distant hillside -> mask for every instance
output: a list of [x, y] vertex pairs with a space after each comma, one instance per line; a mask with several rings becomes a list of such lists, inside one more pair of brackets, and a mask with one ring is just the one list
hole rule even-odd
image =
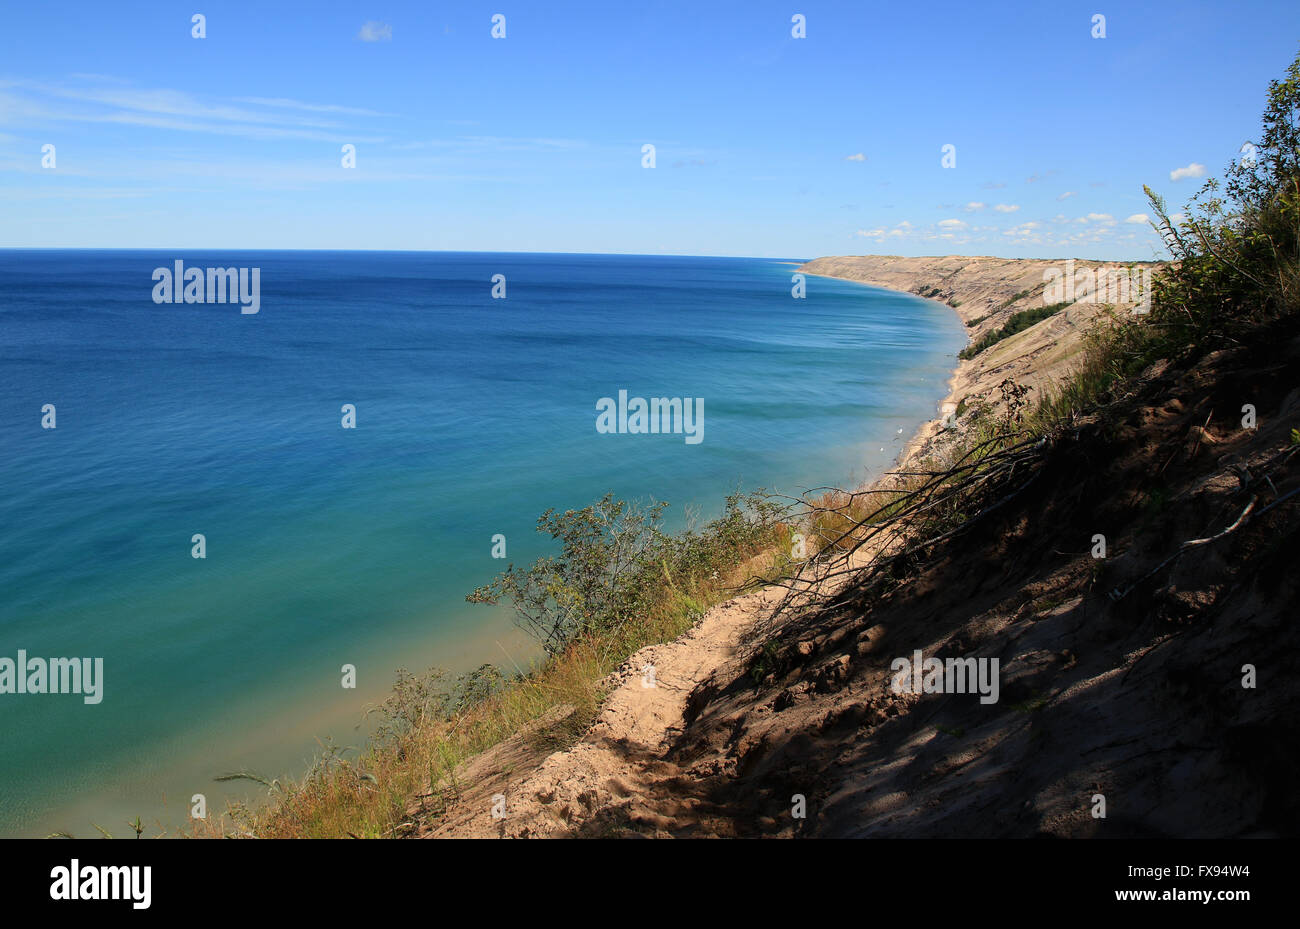
[[[908, 258], [895, 256], [844, 256], [819, 258], [799, 266], [799, 272], [848, 280], [934, 299], [950, 306], [967, 325], [973, 345], [1003, 327], [1014, 315], [1041, 308], [1057, 296], [1049, 293], [1048, 280], [1072, 272], [1082, 280], [1085, 275], [1130, 268], [1152, 275], [1164, 265], [1150, 262], [1121, 263], [1063, 259], [1053, 260], [953, 256]], [[979, 402], [998, 408], [1002, 400], [997, 386], [1008, 378], [1031, 389], [1031, 403], [1068, 378], [1083, 344], [1081, 336], [1102, 312], [1122, 317], [1129, 315], [1136, 302], [1103, 303], [1091, 288], [1068, 294], [1076, 299], [1050, 316], [960, 363], [936, 420], [926, 425], [913, 439], [904, 458], [933, 451], [937, 436], [941, 439], [944, 417]]]

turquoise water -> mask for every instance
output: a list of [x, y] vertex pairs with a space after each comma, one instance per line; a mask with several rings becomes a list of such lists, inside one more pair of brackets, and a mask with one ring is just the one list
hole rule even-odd
[[[707, 516], [737, 487], [782, 490], [858, 482], [887, 467], [918, 424], [933, 415], [966, 335], [955, 315], [935, 302], [811, 276], [806, 300], [790, 297], [793, 262], [750, 259], [457, 253], [22, 251], [0, 253], [0, 656], [103, 657], [104, 699], [90, 706], [75, 694], [0, 694], [0, 835], [95, 834], [93, 822], [121, 835], [134, 815], [164, 827], [182, 822], [193, 794], [204, 793], [213, 808], [249, 790], [212, 781], [214, 775], [245, 768], [269, 775], [300, 773], [324, 739], [354, 745], [365, 705], [386, 693], [397, 667], [524, 666], [537, 652], [504, 610], [466, 604], [463, 596], [504, 566], [491, 556], [493, 534], [506, 536], [509, 561], [524, 563], [546, 550], [533, 528], [543, 509], [584, 506], [609, 490], [625, 498], [668, 500], [676, 520], [691, 506]], [[595, 430], [596, 402], [624, 388], [633, 396], [703, 398], [704, 440], [692, 445], [681, 435], [601, 435]], [[237, 304], [155, 304], [152, 273], [180, 259], [189, 267], [260, 267], [261, 311], [243, 315]], [[357, 668], [356, 690], [339, 685], [344, 663]], [[342, 404], [356, 405], [356, 429], [342, 429]], [[191, 558], [193, 534], [206, 536], [206, 559]], [[43, 405], [56, 407], [56, 429], [41, 429]], [[506, 276], [506, 299], [490, 296], [496, 274]]]

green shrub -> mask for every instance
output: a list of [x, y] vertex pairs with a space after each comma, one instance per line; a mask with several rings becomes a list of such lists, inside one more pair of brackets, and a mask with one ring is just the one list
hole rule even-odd
[[1251, 159], [1248, 152], [1227, 167], [1224, 183], [1209, 178], [1178, 219], [1169, 215], [1163, 198], [1144, 187], [1156, 218], [1155, 224], [1176, 262], [1154, 281], [1151, 318], [1153, 340], [1149, 350], [1159, 354], [1187, 347], [1204, 351], [1233, 340], [1236, 334], [1278, 314], [1294, 312], [1300, 304], [1300, 127], [1296, 118], [1300, 102], [1300, 59], [1297, 55], [1282, 80], [1270, 82], [1262, 136]]
[[1033, 288], [1020, 291], [998, 306], [995, 312], [1002, 310], [1007, 308], [1016, 302], [1030, 295], [1037, 288]]
[[667, 503], [630, 504], [609, 494], [593, 505], [559, 514], [550, 509], [539, 518], [537, 529], [562, 543], [560, 555], [540, 558], [524, 570], [512, 565], [489, 584], [473, 591], [466, 600], [494, 604], [504, 598], [513, 604], [521, 625], [539, 639], [550, 654], [556, 654], [581, 636], [617, 630], [654, 610], [668, 589], [691, 593], [701, 582], [729, 570], [776, 540], [782, 508], [760, 493], [727, 496], [722, 515], [697, 530], [688, 529], [674, 535], [662, 531], [662, 515]]
[[1013, 314], [1002, 327], [986, 334], [976, 342], [959, 353], [959, 358], [967, 360], [1001, 341], [1026, 329], [1040, 321], [1054, 315], [1070, 305], [1070, 300], [1054, 304], [1022, 311]]
[[1156, 219], [1154, 225], [1176, 260], [1153, 276], [1150, 314], [1140, 316], [1111, 314], [1099, 320], [1086, 337], [1083, 362], [1073, 376], [1046, 394], [1031, 418], [1034, 429], [1043, 432], [1107, 401], [1127, 378], [1158, 360], [1203, 353], [1234, 342], [1247, 330], [1300, 307], [1300, 54], [1290, 64], [1283, 80], [1270, 82], [1261, 140], [1254, 148], [1254, 158], [1243, 158], [1227, 166], [1224, 184], [1210, 178], [1177, 218], [1169, 216], [1164, 199], [1145, 187]]

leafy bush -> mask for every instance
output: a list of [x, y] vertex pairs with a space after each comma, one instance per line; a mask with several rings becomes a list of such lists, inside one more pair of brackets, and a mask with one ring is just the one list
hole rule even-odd
[[1016, 302], [1027, 297], [1038, 288], [1030, 288], [1017, 293], [998, 306], [995, 312], [1007, 308]]
[[1054, 304], [1022, 311], [1013, 314], [1002, 327], [986, 334], [975, 343], [959, 352], [959, 358], [967, 360], [1003, 340], [1010, 337], [1042, 320], [1050, 317], [1071, 304], [1069, 300]]
[[1296, 312], [1300, 282], [1300, 54], [1287, 69], [1284, 80], [1270, 82], [1261, 142], [1228, 167], [1224, 184], [1210, 178], [1177, 217], [1169, 214], [1164, 200], [1146, 187], [1156, 221], [1152, 224], [1161, 233], [1175, 261], [1154, 276], [1149, 315], [1102, 318], [1087, 335], [1081, 364], [1074, 375], [1043, 397], [1031, 420], [1039, 432], [1073, 420], [1077, 414], [1102, 404], [1129, 377], [1156, 360], [1196, 355], [1236, 341], [1244, 332], [1279, 315]]
[[1274, 316], [1295, 311], [1300, 300], [1300, 126], [1296, 117], [1300, 106], [1300, 59], [1297, 55], [1282, 80], [1270, 82], [1261, 142], [1242, 146], [1242, 156], [1227, 167], [1224, 183], [1209, 178], [1180, 216], [1170, 217], [1163, 199], [1145, 187], [1160, 232], [1177, 262], [1154, 282], [1151, 323], [1159, 337], [1152, 347], [1159, 352], [1186, 346], [1203, 351], [1232, 339], [1235, 333]]
[[540, 558], [524, 570], [511, 565], [491, 583], [472, 592], [467, 601], [494, 604], [504, 598], [513, 604], [521, 625], [539, 639], [550, 654], [556, 654], [582, 635], [619, 629], [654, 610], [670, 588], [688, 591], [776, 542], [782, 508], [760, 493], [728, 496], [721, 516], [700, 528], [669, 535], [662, 530], [662, 515], [667, 503], [630, 504], [609, 494], [593, 505], [559, 514], [550, 509], [539, 518], [537, 528], [562, 543], [560, 555]]

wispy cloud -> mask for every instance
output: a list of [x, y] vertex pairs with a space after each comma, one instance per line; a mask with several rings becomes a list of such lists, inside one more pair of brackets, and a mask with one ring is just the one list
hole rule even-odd
[[1012, 213], [1017, 212], [1021, 207], [1017, 204], [995, 204], [994, 210], [1001, 213]]
[[82, 81], [114, 83], [119, 84], [130, 84], [129, 80], [116, 76], [98, 73], [89, 73], [79, 72], [68, 75], [70, 79]]
[[262, 139], [298, 138], [318, 141], [368, 143], [382, 141], [379, 137], [365, 136], [322, 114], [372, 115], [367, 111], [327, 104], [303, 104], [293, 100], [242, 106], [260, 98], [247, 98], [237, 102], [211, 101], [175, 89], [55, 84], [25, 81], [0, 81], [0, 118], [12, 125], [46, 125], [61, 122], [113, 124]]
[[854, 162], [865, 162], [867, 159], [864, 153], [859, 152], [845, 157], [844, 160]]
[[1033, 235], [1040, 227], [1040, 223], [1033, 221], [1029, 221], [1012, 227], [1004, 231], [1003, 234], [1010, 237], [1023, 237]]
[[391, 25], [375, 21], [368, 21], [361, 28], [357, 37], [361, 40], [367, 42], [392, 41], [392, 29]]
[[246, 98], [235, 98], [237, 102], [246, 103], [260, 106], [300, 110], [309, 112], [334, 113], [363, 116], [382, 117], [393, 116], [395, 114], [354, 107], [330, 104], [316, 104], [303, 102], [285, 98], [244, 97]]
[[508, 137], [471, 135], [444, 139], [415, 140], [393, 144], [391, 149], [400, 151], [409, 150], [432, 149], [465, 153], [478, 152], [528, 152], [551, 151], [555, 152], [572, 151], [589, 147], [587, 141], [579, 139], [536, 137]]
[[878, 242], [886, 238], [902, 238], [910, 236], [914, 227], [910, 222], [903, 220], [890, 230], [880, 227], [869, 230], [861, 229], [854, 233], [855, 237], [869, 238]]

